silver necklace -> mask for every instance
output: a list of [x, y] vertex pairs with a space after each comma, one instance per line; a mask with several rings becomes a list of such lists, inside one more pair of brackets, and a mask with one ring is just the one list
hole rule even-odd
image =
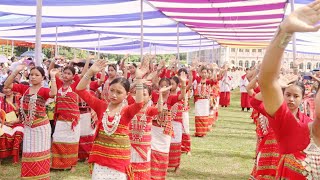
[[108, 107], [103, 116], [102, 121], [103, 128], [105, 132], [108, 136], [111, 136], [116, 131], [119, 124], [121, 118], [121, 114], [120, 114], [123, 107], [124, 107], [125, 103], [122, 103], [121, 108], [120, 106], [119, 112], [116, 113], [112, 121], [111, 122], [108, 120], [109, 114], [110, 113], [109, 106]]

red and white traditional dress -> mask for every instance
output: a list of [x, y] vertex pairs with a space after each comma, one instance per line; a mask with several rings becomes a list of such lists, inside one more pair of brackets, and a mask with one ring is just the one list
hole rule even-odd
[[182, 114], [182, 125], [183, 127], [181, 145], [181, 153], [187, 153], [191, 151], [191, 141], [190, 130], [189, 115], [189, 111], [190, 109], [189, 104], [188, 102], [190, 97], [189, 96], [190, 92], [188, 90], [186, 93], [186, 96], [184, 100], [184, 106]]
[[256, 161], [251, 175], [253, 178], [251, 179], [275, 179], [276, 175], [277, 167], [279, 163], [280, 157], [278, 142], [277, 142], [275, 134], [271, 127], [269, 126], [269, 122], [267, 118], [267, 114], [265, 111], [262, 101], [257, 100], [253, 97], [250, 101], [250, 103], [254, 109], [257, 113], [255, 117], [257, 124], [257, 138], [258, 136], [257, 146]]
[[198, 137], [202, 137], [206, 136], [208, 129], [208, 124], [209, 118], [208, 120], [210, 108], [210, 89], [212, 82], [209, 80], [202, 81], [201, 77], [197, 77], [196, 73], [197, 72], [193, 71], [193, 79], [195, 83], [194, 88], [194, 92], [195, 112], [195, 136]]
[[[96, 180], [101, 179], [133, 179], [133, 174], [131, 170], [130, 163], [130, 148], [129, 129], [128, 127], [131, 120], [141, 109], [144, 103], [135, 103], [131, 105], [127, 106], [123, 105], [123, 107], [121, 108], [119, 116], [107, 116], [107, 112], [108, 104], [103, 100], [97, 98], [89, 92], [85, 90], [80, 90], [82, 91], [77, 91], [78, 95], [96, 112], [98, 118], [97, 127], [97, 131], [95, 137], [94, 143], [90, 154], [88, 162], [90, 163], [94, 163], [94, 167], [92, 175], [92, 179]], [[117, 126], [110, 127], [107, 123], [115, 122]], [[115, 130], [114, 132], [109, 134], [109, 128]]]
[[[13, 157], [13, 161], [14, 163], [18, 163], [21, 143], [23, 139], [23, 128], [24, 130], [23, 124], [19, 122], [11, 126], [2, 125], [2, 131], [3, 129], [4, 133], [0, 138], [0, 159], [6, 158], [11, 156]], [[13, 94], [13, 102], [9, 102], [5, 97], [0, 97], [0, 108], [4, 110], [6, 113], [15, 112], [19, 120], [20, 117], [18, 116], [19, 112], [19, 108], [20, 100], [21, 96], [18, 94]]]
[[220, 82], [220, 96], [219, 103], [221, 106], [225, 106], [226, 107], [230, 105], [230, 97], [231, 85], [232, 77], [230, 76], [229, 75], [227, 71], [224, 76], [222, 78]]
[[21, 168], [21, 179], [50, 179], [50, 158], [51, 136], [51, 129], [48, 117], [47, 118], [45, 102], [49, 98], [50, 88], [40, 88], [36, 94], [29, 94], [29, 86], [21, 84], [14, 84], [12, 91], [22, 94], [22, 97], [20, 101], [21, 120], [23, 121], [24, 127], [23, 148]]
[[312, 134], [309, 129], [309, 124], [312, 120], [304, 114], [298, 111], [297, 117], [299, 117], [298, 121], [288, 108], [285, 101], [277, 111], [273, 117], [269, 117], [269, 124], [272, 128], [274, 132], [279, 145], [279, 149], [281, 157], [277, 171], [276, 179], [292, 179], [296, 180], [315, 179], [320, 179], [320, 149], [313, 140]]
[[178, 168], [180, 165], [181, 155], [181, 151], [182, 135], [184, 130], [183, 123], [183, 111], [184, 113], [186, 108], [184, 102], [185, 101], [180, 101], [178, 102], [172, 106], [171, 111], [171, 112], [173, 119], [172, 123], [174, 135], [173, 136], [171, 139], [170, 149], [169, 156], [169, 163], [168, 167], [171, 168]]
[[63, 88], [63, 83], [57, 76], [56, 80], [58, 91], [56, 98], [55, 114], [55, 118], [56, 124], [52, 142], [52, 163], [51, 168], [56, 169], [69, 169], [76, 165], [78, 161], [79, 142], [80, 136], [80, 128], [79, 123], [80, 113], [78, 103], [78, 95], [74, 92], [76, 87], [80, 80], [76, 75], [75, 80], [76, 81], [66, 88]]
[[[80, 132], [79, 151], [78, 158], [82, 160], [84, 160], [88, 158], [93, 144], [96, 130], [97, 115], [96, 114], [83, 99], [79, 98], [79, 102], [80, 118], [79, 122], [80, 128]], [[90, 92], [93, 96], [97, 96], [96, 95], [91, 89]]]
[[136, 114], [129, 125], [130, 132], [131, 148], [131, 162], [132, 168], [134, 175], [134, 179], [138, 180], [142, 179], [146, 179], [146, 180], [151, 178], [151, 130], [152, 120], [158, 113], [158, 108], [151, 106], [152, 102], [147, 105], [146, 109], [142, 109], [138, 114]]
[[152, 141], [151, 142], [151, 179], [165, 179], [167, 172], [169, 160], [169, 156], [171, 137], [173, 135], [172, 120], [173, 118], [171, 114], [171, 108], [174, 104], [178, 102], [178, 95], [169, 95], [169, 96], [166, 102], [164, 102], [163, 112], [162, 112], [154, 119], [152, 123], [151, 134]]
[[241, 100], [241, 107], [244, 108], [251, 108], [250, 101], [250, 97], [247, 92], [246, 87], [249, 83], [248, 79], [247, 79], [246, 75], [243, 75], [241, 78], [240, 82], [240, 86]]
[[210, 131], [215, 123], [218, 117], [218, 113], [219, 97], [219, 81], [212, 81], [212, 83], [210, 89], [210, 108], [208, 122], [208, 130]]

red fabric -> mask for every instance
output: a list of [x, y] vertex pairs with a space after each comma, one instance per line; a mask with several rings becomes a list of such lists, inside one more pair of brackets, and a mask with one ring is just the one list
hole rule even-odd
[[195, 136], [197, 137], [201, 137], [206, 136], [208, 129], [208, 117], [206, 116], [195, 116]]
[[[75, 75], [75, 82], [73, 82], [70, 86], [73, 92], [69, 92], [64, 96], [63, 96], [58, 92], [56, 97], [56, 101], [54, 119], [57, 120], [72, 122], [72, 128], [76, 126], [78, 123], [80, 116], [79, 105], [78, 101], [79, 101], [78, 95], [74, 92], [80, 80], [77, 75], [76, 77]], [[59, 77], [56, 77], [58, 91], [61, 87], [63, 92], [64, 92], [68, 90], [68, 88], [63, 88], [63, 86], [64, 82], [59, 79]]]
[[[13, 156], [13, 161], [14, 163], [18, 163], [19, 159], [20, 146], [23, 139], [23, 132], [19, 131], [16, 131], [12, 136], [8, 134], [3, 134], [0, 138], [0, 157], [1, 159], [6, 158], [10, 156]], [[17, 115], [19, 112], [20, 98], [21, 98], [20, 94], [14, 94], [13, 100], [12, 104], [7, 101], [4, 97], [0, 97], [0, 108], [4, 110], [7, 114], [13, 111], [15, 111]], [[12, 128], [19, 127], [17, 126], [23, 127], [22, 123], [18, 123], [11, 127]]]
[[169, 160], [168, 167], [171, 168], [176, 168], [180, 166], [181, 154], [181, 143], [171, 143], [170, 146], [169, 156]]
[[151, 162], [144, 162], [142, 163], [131, 163], [133, 174], [134, 172], [134, 179], [137, 180], [147, 180], [151, 179]]
[[[179, 101], [178, 97], [180, 96], [178, 95], [169, 95], [169, 96], [166, 102], [167, 105], [169, 110], [171, 109], [171, 107]], [[158, 92], [153, 91], [151, 97], [152, 100], [154, 104], [157, 104], [159, 97], [159, 96]]]
[[52, 161], [51, 168], [54, 169], [70, 169], [77, 164], [78, 160], [78, 153], [79, 145], [78, 143], [74, 144], [64, 143], [57, 143], [53, 142], [52, 145], [51, 149], [52, 157]]
[[132, 105], [131, 104], [135, 103], [135, 100], [131, 94], [130, 93], [127, 97], [127, 98], [128, 105]]
[[275, 135], [271, 129], [269, 127], [269, 131], [268, 133], [263, 139], [260, 144], [258, 148], [259, 155], [258, 166], [256, 170], [256, 178], [259, 179], [263, 178], [265, 176], [271, 176], [275, 178], [278, 164], [279, 164], [280, 156], [278, 144], [276, 140]]
[[251, 98], [250, 97], [248, 94], [249, 93], [241, 93], [241, 107], [244, 108], [251, 108], [250, 101]]
[[[29, 90], [30, 86], [21, 84], [13, 84], [13, 86], [12, 91], [20, 93], [22, 96], [29, 93]], [[37, 94], [37, 95], [42, 97], [45, 101], [46, 100], [50, 98], [49, 94], [50, 90], [49, 88], [42, 88], [44, 87], [40, 88]], [[44, 110], [45, 112], [45, 109]]]
[[167, 172], [168, 166], [168, 162], [169, 158], [168, 153], [164, 153], [153, 150], [151, 150], [151, 179], [156, 180], [165, 180]]
[[[98, 129], [92, 149], [89, 158], [89, 163], [96, 163], [100, 165], [109, 167], [117, 170], [121, 172], [127, 173], [128, 168], [130, 164], [130, 146], [129, 135], [128, 137], [129, 132], [128, 125], [132, 118], [142, 109], [143, 103], [135, 103], [131, 105], [124, 107], [121, 112], [121, 117], [119, 125], [117, 129], [114, 134], [117, 134], [117, 136], [120, 136], [123, 141], [128, 148], [112, 148], [105, 145], [99, 145], [97, 139], [99, 139], [99, 141], [103, 141], [105, 139], [109, 139], [105, 143], [111, 144], [115, 143], [116, 146], [117, 142], [114, 136], [108, 136], [104, 135], [104, 131], [103, 127], [101, 123], [103, 116], [108, 106], [106, 102], [97, 98], [85, 90], [77, 91], [77, 92], [82, 99], [97, 113], [98, 121], [97, 125]], [[114, 117], [109, 117], [108, 120], [111, 121]], [[114, 155], [122, 156], [120, 158], [114, 157]], [[125, 144], [120, 144], [122, 146]]]
[[302, 166], [301, 162], [305, 159], [306, 155], [303, 151], [310, 143], [310, 134], [309, 130], [308, 125], [311, 121], [311, 119], [302, 113], [298, 111], [299, 122], [297, 121], [293, 114], [290, 112], [285, 101], [281, 106], [277, 111], [274, 116], [275, 117], [268, 116], [269, 120], [269, 124], [272, 128], [274, 132], [279, 145], [279, 151], [283, 155], [279, 163], [279, 166], [277, 171], [277, 175], [276, 179], [296, 179], [294, 180], [306, 179], [302, 172], [306, 169]]
[[229, 106], [230, 104], [230, 92], [220, 92], [220, 97], [219, 104], [222, 106]]
[[[143, 115], [145, 115], [147, 120], [146, 126], [143, 132], [141, 140], [134, 139], [132, 131], [142, 131], [139, 129], [134, 129], [135, 125], [134, 127], [132, 124], [131, 122], [129, 126], [130, 132], [130, 134], [129, 134], [131, 142], [131, 146], [139, 153], [140, 157], [146, 161], [148, 152], [151, 148], [151, 130], [152, 120], [158, 113], [158, 109], [155, 107], [148, 107], [145, 111], [141, 110], [136, 116], [137, 117], [137, 121], [140, 122]], [[139, 122], [138, 125], [140, 125]]]
[[182, 153], [186, 153], [191, 151], [191, 139], [190, 134], [183, 133], [182, 136], [181, 151]]
[[90, 135], [92, 136], [82, 136], [80, 137], [79, 146], [78, 159], [85, 159], [89, 157], [89, 154], [92, 148], [94, 140], [94, 135]]
[[[50, 150], [46, 151], [37, 153], [23, 153], [22, 161], [21, 166], [21, 178], [23, 179], [27, 178], [30, 179], [49, 180], [50, 178]], [[35, 158], [38, 160], [34, 161], [24, 161], [25, 158]]]
[[[14, 163], [18, 163], [19, 159], [20, 147], [23, 140], [23, 132], [19, 131], [16, 131], [12, 136], [8, 134], [4, 134], [1, 136], [0, 137], [0, 159], [3, 159], [8, 157], [13, 156], [13, 161]], [[21, 124], [18, 126], [22, 126]]]
[[94, 91], [98, 91], [97, 90], [100, 86], [97, 80], [95, 81], [90, 82], [90, 90]]

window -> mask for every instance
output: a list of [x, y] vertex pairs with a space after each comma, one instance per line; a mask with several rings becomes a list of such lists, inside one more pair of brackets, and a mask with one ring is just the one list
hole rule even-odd
[[261, 53], [262, 51], [262, 49], [258, 49], [258, 52]]
[[303, 69], [304, 68], [304, 64], [302, 62], [299, 66], [299, 69]]
[[249, 61], [245, 61], [245, 67], [248, 68], [249, 68]]
[[235, 52], [235, 48], [231, 48], [231, 52]]
[[250, 50], [249, 49], [245, 49], [245, 52], [250, 52]]
[[308, 62], [307, 65], [307, 69], [310, 70], [312, 65], [311, 62]]
[[252, 49], [252, 53], [253, 51], [255, 54], [256, 50], [257, 49]]
[[290, 63], [290, 67], [292, 70], [293, 66], [293, 62]]
[[251, 62], [251, 67], [255, 66], [256, 62], [254, 61]]
[[233, 59], [231, 62], [234, 66], [235, 62]]
[[243, 52], [243, 49], [239, 49], [239, 52]]
[[243, 61], [241, 59], [239, 62], [239, 66], [242, 67], [243, 67]]

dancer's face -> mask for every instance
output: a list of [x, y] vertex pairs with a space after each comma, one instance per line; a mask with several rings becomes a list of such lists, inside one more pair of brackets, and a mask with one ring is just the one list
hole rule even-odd
[[33, 85], [38, 85], [38, 84], [42, 83], [42, 82], [44, 78], [41, 73], [38, 69], [32, 69], [30, 72], [29, 77], [30, 83]]
[[284, 100], [286, 101], [287, 105], [291, 112], [293, 112], [299, 108], [299, 106], [301, 103], [303, 98], [303, 94], [302, 90], [299, 86], [295, 85], [290, 85], [292, 86], [287, 87], [284, 92]]
[[63, 72], [63, 81], [65, 82], [72, 81], [74, 77], [74, 75], [71, 70], [67, 69], [66, 68]]
[[108, 99], [110, 103], [114, 104], [118, 104], [122, 102], [127, 96], [127, 93], [125, 89], [122, 85], [121, 83], [116, 83], [111, 85], [110, 84], [108, 95]]

